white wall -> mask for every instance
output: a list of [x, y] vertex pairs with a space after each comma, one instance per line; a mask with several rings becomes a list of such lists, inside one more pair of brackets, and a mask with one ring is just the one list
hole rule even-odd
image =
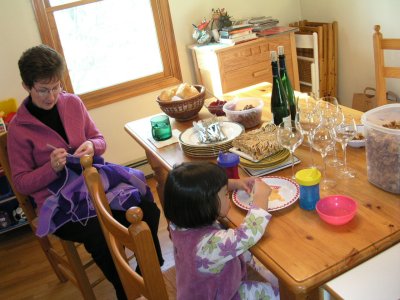
[[[384, 37], [400, 38], [400, 1], [396, 0], [322, 0], [300, 0], [301, 12], [302, 18], [312, 21], [320, 21], [327, 22], [338, 21], [338, 97], [341, 102], [347, 106], [351, 106], [353, 94], [357, 92], [362, 92], [366, 86], [375, 87], [375, 77], [372, 36], [374, 31], [374, 25], [378, 24], [381, 25], [381, 31]], [[400, 87], [399, 80], [388, 80], [388, 89], [393, 91], [400, 95]], [[389, 53], [388, 62], [397, 60], [397, 66], [400, 66], [400, 55], [395, 56], [394, 53]]]

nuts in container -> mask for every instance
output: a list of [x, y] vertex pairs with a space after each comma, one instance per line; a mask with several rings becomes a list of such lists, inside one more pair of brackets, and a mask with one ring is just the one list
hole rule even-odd
[[386, 191], [400, 195], [400, 128], [395, 124], [400, 124], [400, 104], [387, 104], [368, 111], [362, 116], [362, 122], [365, 126], [365, 130], [367, 165], [368, 180], [373, 184]]
[[264, 104], [263, 100], [259, 98], [239, 98], [228, 102], [223, 106], [223, 110], [226, 114], [227, 118], [231, 121], [239, 123], [243, 125], [246, 129], [254, 127], [261, 123], [262, 111]]

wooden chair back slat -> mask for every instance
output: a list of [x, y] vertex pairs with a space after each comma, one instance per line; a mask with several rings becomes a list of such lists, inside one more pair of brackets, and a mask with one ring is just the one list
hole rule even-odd
[[[104, 233], [107, 242], [126, 293], [129, 299], [135, 299], [141, 295], [151, 300], [159, 300], [168, 299], [168, 294], [161, 270], [159, 264], [158, 259], [150, 229], [146, 223], [142, 221], [143, 213], [139, 207], [132, 207], [127, 210], [126, 216], [131, 225], [127, 228], [120, 224], [112, 215], [111, 211], [100, 176], [96, 168], [92, 166], [92, 157], [88, 156], [81, 157], [81, 163], [84, 168], [84, 176], [86, 184]], [[131, 268], [125, 248], [131, 249], [134, 253], [142, 274], [142, 277]]]
[[380, 31], [380, 25], [375, 25], [374, 28], [375, 31], [373, 35], [374, 58], [375, 66], [376, 95], [377, 107], [388, 103], [387, 97], [387, 93], [386, 78], [396, 78], [400, 79], [400, 67], [390, 67], [385, 65], [384, 52], [386, 50], [400, 50], [400, 39], [394, 39], [392, 38], [388, 39], [384, 39], [382, 34]]

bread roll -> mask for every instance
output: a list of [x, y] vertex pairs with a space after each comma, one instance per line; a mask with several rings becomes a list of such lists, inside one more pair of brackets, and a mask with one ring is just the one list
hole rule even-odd
[[194, 96], [199, 94], [199, 93], [195, 87], [190, 85], [186, 83], [182, 83], [178, 88], [176, 92], [176, 96], [178, 96], [183, 99], [186, 99]]

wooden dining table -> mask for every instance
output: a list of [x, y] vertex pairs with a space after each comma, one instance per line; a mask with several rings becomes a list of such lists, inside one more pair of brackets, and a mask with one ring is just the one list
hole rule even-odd
[[[351, 179], [339, 179], [337, 167], [327, 167], [327, 176], [336, 180], [336, 186], [328, 190], [320, 190], [320, 197], [338, 194], [349, 196], [356, 200], [358, 207], [356, 216], [347, 224], [336, 226], [328, 224], [321, 220], [316, 211], [302, 210], [297, 202], [283, 209], [271, 212], [272, 218], [262, 239], [250, 249], [254, 256], [279, 279], [281, 299], [317, 299], [321, 285], [374, 256], [400, 241], [400, 195], [387, 192], [371, 184], [368, 180], [365, 148], [353, 148], [347, 147], [347, 165], [356, 171], [356, 177]], [[215, 162], [216, 158], [203, 158], [186, 156], [178, 142], [158, 149], [151, 141], [150, 117], [129, 122], [125, 126], [126, 132], [143, 147], [158, 184], [157, 189], [161, 201], [163, 201], [163, 188], [166, 176], [175, 164], [198, 160], [210, 160]], [[271, 84], [263, 83], [227, 94], [224, 98], [243, 97], [261, 97], [265, 103], [262, 120], [266, 122], [271, 120], [270, 104]], [[307, 145], [301, 145], [294, 153], [302, 161], [295, 166], [295, 171], [309, 167], [312, 157], [321, 166], [322, 162], [320, 154], [314, 151], [311, 156]], [[231, 208], [227, 216], [222, 222], [231, 227], [237, 227], [243, 220], [247, 212], [232, 203]], [[180, 122], [171, 119], [171, 127], [182, 132], [191, 127], [192, 122], [212, 117], [206, 109], [202, 109], [196, 118], [190, 121]], [[344, 114], [352, 114], [359, 124], [362, 113], [343, 106]], [[291, 177], [291, 167], [274, 172], [270, 175], [287, 177]], [[240, 176], [248, 176], [244, 171], [240, 169]], [[340, 159], [342, 156], [341, 151], [337, 151]]]

